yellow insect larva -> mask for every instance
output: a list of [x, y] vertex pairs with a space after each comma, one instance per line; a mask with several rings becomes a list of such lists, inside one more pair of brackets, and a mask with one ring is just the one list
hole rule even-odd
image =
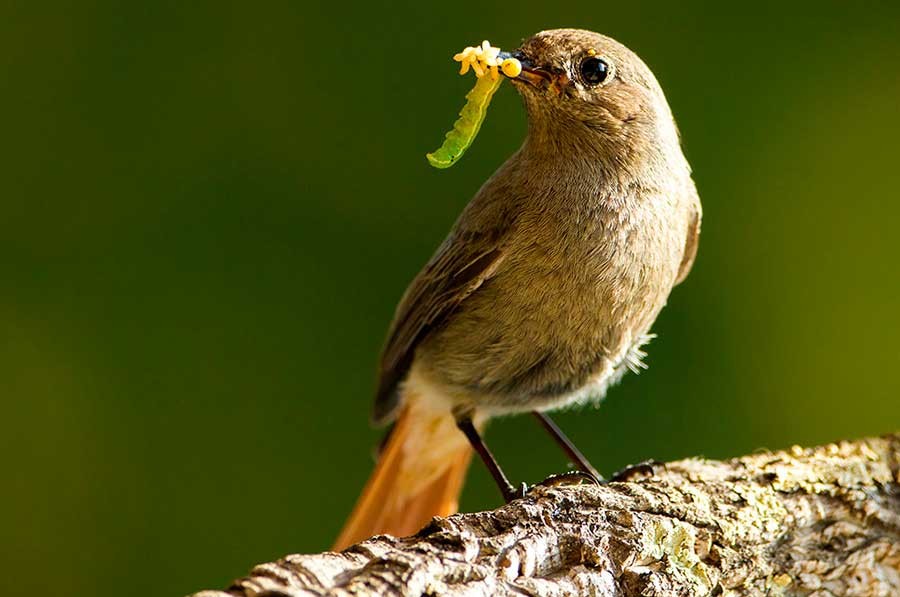
[[483, 76], [477, 79], [476, 86], [465, 96], [467, 100], [452, 128], [445, 136], [444, 142], [438, 149], [425, 155], [432, 166], [442, 169], [450, 167], [459, 159], [472, 143], [480, 128], [486, 114], [487, 108], [493, 95], [501, 83], [503, 79]]
[[522, 70], [521, 62], [514, 58], [507, 58], [498, 63], [500, 49], [491, 46], [486, 39], [481, 46], [469, 47], [452, 57], [461, 63], [460, 74], [465, 74], [470, 68], [476, 73], [477, 83], [466, 96], [467, 101], [453, 127], [446, 135], [443, 144], [434, 152], [426, 154], [429, 163], [436, 168], [447, 168], [453, 165], [464, 153], [473, 142], [485, 117], [488, 105], [502, 81], [499, 75], [500, 71], [508, 77], [518, 76]]
[[504, 75], [511, 78], [517, 77], [522, 71], [522, 66], [520, 60], [513, 58], [508, 58], [503, 60], [500, 67]]

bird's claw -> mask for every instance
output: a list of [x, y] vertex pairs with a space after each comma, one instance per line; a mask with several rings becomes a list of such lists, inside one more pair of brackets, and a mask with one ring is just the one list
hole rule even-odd
[[511, 485], [504, 489], [503, 492], [506, 503], [509, 503], [517, 499], [524, 498], [528, 491], [528, 486], [524, 482], [517, 488]]

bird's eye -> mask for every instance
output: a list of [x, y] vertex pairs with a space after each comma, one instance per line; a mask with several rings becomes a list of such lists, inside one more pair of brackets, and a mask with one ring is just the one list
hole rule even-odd
[[610, 69], [607, 63], [602, 59], [594, 57], [588, 57], [581, 63], [580, 70], [581, 75], [585, 83], [589, 86], [595, 86], [601, 84], [608, 77]]

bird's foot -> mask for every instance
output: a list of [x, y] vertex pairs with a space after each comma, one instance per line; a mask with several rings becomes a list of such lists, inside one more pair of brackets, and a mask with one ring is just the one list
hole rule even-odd
[[577, 470], [558, 474], [554, 474], [533, 486], [529, 490], [570, 485], [579, 485], [583, 483], [589, 483], [599, 485], [604, 483], [603, 478], [598, 478], [589, 472]]
[[636, 464], [627, 466], [613, 474], [609, 480], [611, 482], [626, 482], [631, 481], [636, 477], [651, 477], [655, 475], [657, 467], [664, 467], [664, 463], [654, 459], [649, 459]]
[[524, 482], [517, 488], [511, 485], [503, 490], [504, 497], [507, 503], [524, 497], [535, 489], [575, 485], [586, 483], [601, 485], [606, 482], [601, 478], [599, 479], [594, 475], [585, 471], [576, 470], [563, 473], [553, 474], [535, 485], [529, 486]]
[[555, 474], [530, 487], [523, 483], [517, 489], [510, 484], [503, 492], [507, 503], [523, 497], [528, 493], [539, 488], [547, 488], [588, 483], [603, 485], [610, 482], [625, 482], [632, 481], [637, 477], [653, 477], [656, 473], [657, 467], [664, 467], [664, 463], [657, 460], [651, 459], [636, 464], [630, 465], [615, 473], [608, 479], [603, 478], [586, 471], [578, 470]]

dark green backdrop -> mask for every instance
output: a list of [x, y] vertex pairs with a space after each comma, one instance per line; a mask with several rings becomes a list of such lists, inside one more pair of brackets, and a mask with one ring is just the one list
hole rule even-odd
[[[634, 48], [658, 74], [678, 119], [706, 211], [698, 262], [657, 323], [646, 374], [628, 377], [599, 409], [565, 413], [559, 420], [598, 466], [608, 471], [644, 458], [716, 457], [891, 431], [900, 427], [900, 279], [899, 270], [900, 6], [896, 2], [714, 3], [695, 2], [518, 2], [475, 6], [450, 3], [373, 4], [269, 2], [6, 4], [0, 13], [0, 208], [0, 396], [2, 400], [0, 560], [7, 594], [161, 596], [223, 585], [258, 561], [328, 547], [369, 471], [371, 447], [379, 435], [366, 424], [377, 354], [396, 300], [472, 194], [524, 137], [524, 114], [511, 86], [500, 89], [478, 141], [460, 165], [439, 173], [423, 159], [450, 126], [473, 79], [456, 77], [450, 54], [485, 37], [507, 49], [543, 27], [578, 26], [609, 33]], [[529, 418], [496, 422], [488, 437], [514, 478], [537, 481], [565, 464]], [[496, 506], [499, 500], [486, 474], [476, 466], [463, 501], [466, 510]]]

